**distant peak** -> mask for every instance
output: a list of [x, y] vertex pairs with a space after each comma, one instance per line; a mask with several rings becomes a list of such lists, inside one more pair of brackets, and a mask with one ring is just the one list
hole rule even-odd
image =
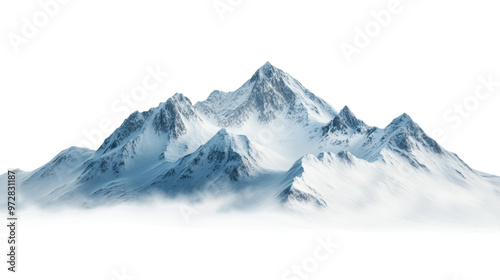
[[408, 124], [414, 124], [413, 120], [411, 118], [408, 114], [404, 113], [403, 114], [393, 120], [388, 126], [394, 128], [406, 126]]
[[365, 130], [367, 126], [364, 123], [364, 122], [358, 119], [346, 105], [344, 107], [334, 119], [327, 124], [323, 129], [323, 135], [324, 135], [330, 132], [341, 131], [345, 132], [349, 128], [356, 130], [358, 132]]
[[267, 78], [271, 78], [280, 70], [276, 68], [268, 61], [263, 66], [258, 69], [254, 76], [254, 77]]
[[[395, 119], [384, 129], [386, 134], [391, 135], [389, 144], [396, 148], [400, 150], [410, 152], [417, 145], [422, 145], [425, 149], [441, 154], [443, 153], [443, 150], [436, 141], [431, 138], [422, 130], [418, 124], [414, 122], [408, 114], [405, 113]], [[426, 167], [417, 161], [411, 164], [420, 167]]]
[[81, 153], [89, 153], [94, 152], [93, 150], [83, 147], [72, 146], [60, 152], [56, 157], [59, 156], [68, 154]]
[[215, 90], [213, 91], [212, 91], [207, 99], [208, 100], [216, 100], [221, 98], [225, 96], [228, 93], [219, 90]]
[[204, 146], [209, 147], [222, 147], [227, 145], [229, 147], [233, 141], [233, 137], [225, 128], [221, 128]]
[[410, 120], [410, 121], [412, 120], [410, 116], [406, 113], [403, 113], [402, 115], [397, 118], [405, 120]]
[[228, 142], [232, 142], [232, 140], [243, 136], [244, 135], [234, 135], [228, 131], [227, 130], [226, 128], [222, 128], [215, 134], [209, 142], [220, 143], [220, 141]]
[[202, 145], [206, 148], [221, 150], [228, 150], [228, 149], [239, 152], [247, 153], [251, 149], [253, 149], [253, 144], [251, 144], [247, 136], [243, 135], [233, 134], [229, 132], [224, 128], [221, 128], [206, 144]]
[[226, 128], [224, 128], [220, 129], [217, 133], [217, 135], [224, 136], [229, 135], [229, 133]]
[[268, 61], [259, 69], [264, 69], [262, 70], [267, 69], [274, 68], [274, 66]]
[[356, 117], [352, 111], [350, 110], [348, 106], [344, 106], [340, 112], [339, 111], [339, 116], [343, 118], [356, 118]]
[[192, 105], [190, 99], [185, 96], [181, 93], [175, 93], [172, 97], [167, 100], [166, 105], [169, 104], [173, 105], [184, 104]]
[[182, 93], [175, 93], [171, 98], [175, 100], [182, 100], [186, 98]]
[[213, 91], [205, 101], [198, 102], [195, 106], [201, 113], [214, 120], [221, 127], [233, 127], [240, 126], [247, 122], [254, 114], [259, 123], [267, 124], [277, 118], [285, 117], [294, 119], [299, 123], [304, 124], [317, 121], [323, 123], [327, 122], [337, 115], [336, 111], [326, 102], [312, 93], [289, 74], [280, 69], [273, 66], [270, 62], [266, 62], [237, 90], [229, 92]]

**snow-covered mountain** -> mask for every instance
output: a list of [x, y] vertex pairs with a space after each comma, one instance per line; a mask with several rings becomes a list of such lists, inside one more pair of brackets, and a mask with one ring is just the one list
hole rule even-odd
[[22, 199], [43, 205], [58, 204], [93, 206], [139, 200], [153, 194], [171, 197], [199, 197], [200, 192], [218, 188], [218, 193], [231, 194], [236, 200], [255, 201], [256, 207], [264, 204], [292, 211], [329, 213], [333, 216], [360, 214], [373, 216], [379, 215], [416, 219], [426, 216], [489, 217], [498, 218], [500, 214], [500, 178], [473, 170], [456, 155], [447, 151], [431, 138], [406, 114], [399, 116], [384, 128], [373, 127], [358, 119], [346, 105], [340, 112], [312, 93], [291, 76], [268, 62], [254, 73], [240, 88], [232, 92], [213, 91], [206, 100], [193, 105], [187, 97], [177, 93], [159, 106], [144, 112], [134, 112], [104, 142], [96, 151], [73, 147], [62, 152], [47, 164], [31, 172], [19, 171]]
[[239, 187], [243, 183], [254, 178], [267, 173], [273, 170], [273, 165], [279, 156], [272, 151], [265, 148], [252, 142], [244, 135], [234, 135], [223, 128], [213, 137], [208, 142], [201, 146], [194, 152], [181, 158], [164, 169], [162, 168], [159, 174], [154, 180], [151, 186], [161, 189], [164, 193], [179, 193], [192, 192], [208, 184], [217, 185], [223, 185], [229, 188], [233, 186]]
[[213, 121], [219, 126], [224, 127], [240, 127], [252, 120], [262, 124], [267, 124], [276, 119], [281, 117], [292, 120], [296, 123], [307, 125], [313, 122], [324, 122], [330, 120], [336, 115], [336, 111], [330, 105], [320, 98], [314, 95], [291, 76], [267, 62], [267, 63], [255, 72], [251, 79], [234, 92], [213, 91], [206, 100], [195, 105], [196, 109]]

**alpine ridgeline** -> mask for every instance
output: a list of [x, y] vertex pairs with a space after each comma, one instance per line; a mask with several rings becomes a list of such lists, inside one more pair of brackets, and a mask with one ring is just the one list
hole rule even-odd
[[31, 172], [18, 171], [22, 199], [42, 206], [55, 204], [90, 207], [143, 199], [153, 195], [196, 201], [211, 193], [211, 199], [227, 196], [232, 207], [242, 205], [246, 208], [271, 207], [293, 212], [328, 213], [330, 217], [369, 217], [370, 222], [382, 218], [414, 220], [425, 219], [466, 219], [476, 222], [487, 219], [500, 220], [500, 178], [471, 169], [456, 155], [447, 151], [431, 138], [406, 114], [399, 116], [384, 128], [371, 127], [358, 119], [347, 106], [338, 112], [322, 99], [316, 96], [290, 75], [266, 62], [236, 92], [213, 91], [206, 100], [193, 105], [187, 97], [177, 93], [157, 107], [145, 112], [134, 112], [104, 142], [96, 151], [74, 147], [63, 151], [45, 165]]

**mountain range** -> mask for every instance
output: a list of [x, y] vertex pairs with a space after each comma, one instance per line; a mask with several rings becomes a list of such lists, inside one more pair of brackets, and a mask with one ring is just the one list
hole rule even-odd
[[43, 166], [29, 173], [18, 169], [19, 193], [23, 201], [43, 206], [52, 205], [68, 205], [82, 207], [92, 207], [134, 201], [145, 201], [154, 194], [174, 200], [198, 201], [208, 192], [217, 197], [230, 197], [227, 207], [278, 209], [303, 213], [323, 213], [338, 217], [385, 217], [411, 219], [469, 219], [473, 221], [500, 218], [500, 178], [473, 170], [455, 154], [446, 150], [430, 137], [406, 114], [399, 116], [384, 128], [373, 127], [358, 119], [347, 106], [338, 111], [322, 99], [311, 92], [289, 74], [275, 67], [268, 62], [259, 69], [239, 88], [233, 92], [213, 91], [206, 100], [194, 104], [184, 95], [177, 93], [157, 107], [144, 112], [134, 112], [108, 137], [96, 151], [75, 147], [64, 150]]

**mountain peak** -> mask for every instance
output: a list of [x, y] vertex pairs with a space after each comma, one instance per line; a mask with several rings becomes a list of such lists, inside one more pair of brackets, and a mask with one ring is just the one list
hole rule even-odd
[[[231, 139], [235, 136], [230, 133], [224, 128], [223, 128], [219, 130], [209, 142], [211, 141], [214, 142], [219, 142], [223, 141], [226, 142], [230, 142]], [[229, 141], [226, 141], [227, 140]]]
[[318, 122], [325, 123], [332, 119], [336, 115], [336, 111], [328, 104], [323, 100], [312, 93], [290, 75], [282, 70], [267, 62], [255, 72], [251, 78], [235, 91], [226, 93], [219, 91], [212, 92], [207, 100], [197, 103], [195, 107], [206, 116], [216, 121], [216, 124], [222, 127], [240, 127], [248, 120], [252, 117], [256, 117], [259, 122], [265, 124], [270, 122], [281, 116], [292, 119], [298, 123], [306, 125], [312, 122]]
[[244, 135], [238, 135], [228, 132], [225, 128], [221, 128], [207, 143], [204, 144], [205, 147], [209, 147], [212, 149], [219, 149], [224, 150], [231, 149], [242, 150], [246, 151], [251, 148], [250, 140]]
[[185, 97], [182, 93], [176, 92], [171, 98], [175, 100], [181, 100], [185, 98]]
[[358, 132], [361, 132], [366, 126], [363, 121], [359, 120], [347, 106], [344, 106], [337, 116], [332, 120], [325, 126], [323, 128], [323, 136], [329, 132], [341, 131], [344, 134], [346, 134], [348, 129], [353, 129]]
[[218, 131], [209, 141], [202, 145], [193, 153], [185, 156], [176, 163], [176, 166], [169, 170], [162, 178], [167, 179], [171, 177], [182, 180], [195, 178], [194, 174], [201, 177], [208, 178], [217, 178], [218, 181], [221, 177], [227, 176], [230, 180], [235, 181], [248, 177], [256, 172], [260, 167], [258, 160], [262, 157], [262, 153], [255, 147], [245, 135], [240, 135], [232, 134], [223, 128]]
[[184, 95], [181, 93], [177, 92], [171, 97], [175, 99], [184, 98]]
[[400, 128], [404, 128], [408, 127], [411, 129], [420, 129], [420, 128], [412, 119], [408, 114], [404, 113], [403, 114], [393, 120], [386, 128], [386, 130], [392, 131], [396, 130]]
[[261, 69], [265, 69], [274, 68], [274, 67], [268, 60], [261, 68]]
[[276, 74], [283, 73], [285, 73], [283, 71], [275, 67], [268, 61], [263, 66], [258, 69], [252, 77], [251, 81], [254, 81], [260, 79], [268, 79], [273, 78]]
[[412, 118], [406, 113], [403, 113], [403, 114], [393, 120], [393, 122], [405, 123], [409, 122], [413, 122]]
[[217, 135], [229, 135], [229, 133], [226, 128], [224, 128], [220, 129], [217, 133]]
[[182, 103], [186, 103], [190, 105], [192, 105], [190, 100], [186, 96], [181, 93], [175, 93], [172, 97], [167, 100], [167, 103], [177, 103], [175, 104]]
[[153, 127], [157, 133], [169, 133], [172, 138], [177, 138], [181, 135], [185, 133], [186, 128], [185, 124], [189, 119], [194, 119], [201, 121], [194, 109], [190, 100], [186, 97], [180, 93], [176, 93], [163, 104], [158, 112], [154, 117], [153, 122]]
[[344, 106], [341, 111], [340, 111], [338, 115], [342, 118], [346, 120], [357, 120], [356, 116], [354, 114], [349, 108], [348, 106]]
[[414, 122], [408, 114], [404, 113], [402, 115], [396, 118], [384, 129], [386, 134], [390, 136], [390, 140], [389, 144], [398, 148], [405, 151], [409, 151], [418, 143], [427, 149], [440, 154], [444, 152], [437, 142], [428, 136], [426, 134], [420, 127], [417, 123]]

